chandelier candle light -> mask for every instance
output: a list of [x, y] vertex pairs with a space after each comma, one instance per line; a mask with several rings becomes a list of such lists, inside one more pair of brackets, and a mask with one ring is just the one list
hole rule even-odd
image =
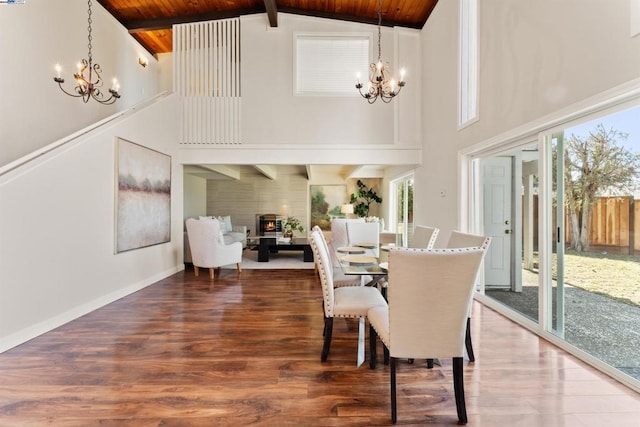
[[88, 0], [88, 59], [83, 59], [77, 66], [77, 71], [73, 75], [77, 84], [74, 90], [75, 93], [68, 93], [61, 85], [66, 81], [61, 76], [61, 66], [57, 63], [55, 68], [58, 75], [52, 79], [59, 84], [60, 89], [66, 94], [73, 97], [81, 97], [86, 104], [91, 98], [102, 104], [107, 105], [113, 104], [121, 96], [119, 93], [119, 85], [116, 79], [113, 79], [113, 85], [108, 91], [111, 95], [105, 99], [105, 93], [100, 89], [103, 85], [103, 80], [101, 76], [102, 71], [100, 65], [92, 62], [92, 28], [91, 9], [92, 1]]
[[369, 78], [367, 90], [364, 92], [362, 91], [363, 85], [360, 80], [360, 73], [357, 74], [357, 83], [355, 87], [359, 90], [360, 94], [371, 104], [375, 102], [380, 97], [384, 103], [389, 103], [395, 97], [406, 84], [404, 80], [405, 71], [403, 67], [400, 72], [400, 78], [398, 82], [392, 77], [388, 77], [393, 73], [388, 62], [384, 62], [381, 58], [381, 32], [382, 14], [381, 12], [382, 0], [378, 0], [378, 59], [377, 63], [371, 63], [369, 69]]

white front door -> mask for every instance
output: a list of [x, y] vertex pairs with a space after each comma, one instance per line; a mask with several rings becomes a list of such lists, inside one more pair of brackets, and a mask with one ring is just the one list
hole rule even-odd
[[511, 287], [511, 254], [513, 225], [512, 214], [512, 157], [495, 157], [482, 160], [484, 230], [484, 234], [493, 238], [485, 259], [485, 286], [500, 287]]

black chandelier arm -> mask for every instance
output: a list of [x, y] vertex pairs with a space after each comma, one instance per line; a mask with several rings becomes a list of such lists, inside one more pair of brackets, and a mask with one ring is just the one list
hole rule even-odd
[[114, 103], [120, 96], [117, 92], [112, 89], [108, 89], [111, 95], [108, 99], [103, 99], [104, 95], [101, 91], [96, 89], [95, 91], [91, 92], [91, 97], [98, 102], [104, 105], [110, 105]]
[[[91, 98], [104, 105], [108, 105], [112, 104], [121, 97], [118, 91], [118, 86], [115, 80], [112, 88], [108, 89], [109, 98], [106, 98], [107, 94], [100, 89], [104, 84], [102, 76], [102, 70], [99, 64], [92, 62], [92, 1], [88, 0], [88, 39], [88, 59], [82, 59], [77, 71], [73, 75], [77, 84], [74, 89], [74, 93], [66, 91], [62, 85], [66, 81], [60, 75], [61, 68], [58, 64], [56, 68], [59, 76], [54, 77], [54, 81], [58, 84], [61, 90], [67, 95], [76, 98], [82, 98], [86, 104]], [[84, 75], [88, 69], [88, 76]]]
[[53, 79], [59, 86], [62, 91], [69, 96], [77, 98], [82, 98], [85, 103], [91, 98], [104, 105], [111, 105], [122, 96], [115, 89], [108, 89], [110, 96], [105, 99], [105, 95], [99, 88], [90, 85], [84, 86], [79, 85], [74, 88], [75, 93], [68, 92], [62, 85], [65, 81], [63, 78], [54, 77]]
[[84, 95], [78, 91], [78, 87], [75, 88], [76, 93], [71, 93], [65, 90], [63, 86], [62, 85], [65, 81], [63, 78], [55, 77], [52, 79], [57, 83], [58, 83], [60, 89], [66, 94], [72, 97], [84, 97]]

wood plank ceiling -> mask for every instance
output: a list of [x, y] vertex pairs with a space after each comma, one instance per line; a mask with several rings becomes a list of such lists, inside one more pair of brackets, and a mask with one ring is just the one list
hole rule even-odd
[[[267, 13], [271, 27], [277, 27], [277, 12], [320, 17], [353, 22], [378, 24], [377, 4], [379, 0], [97, 0], [101, 5], [110, 13], [153, 55], [172, 51], [172, 25], [176, 24], [229, 18], [252, 14]], [[438, 0], [382, 0], [382, 26], [396, 26], [419, 29], [423, 27], [436, 4]]]

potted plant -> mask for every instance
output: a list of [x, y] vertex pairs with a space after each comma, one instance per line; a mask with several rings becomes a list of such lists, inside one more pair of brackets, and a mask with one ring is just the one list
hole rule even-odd
[[371, 188], [369, 188], [359, 179], [356, 184], [358, 188], [357, 192], [350, 195], [350, 203], [354, 205], [354, 213], [361, 217], [369, 217], [370, 204], [375, 203], [382, 203], [382, 198]]
[[301, 223], [300, 220], [293, 216], [289, 216], [282, 222], [283, 232], [283, 237], [289, 237], [289, 238], [293, 237], [293, 232], [296, 231], [303, 232], [304, 228]]

